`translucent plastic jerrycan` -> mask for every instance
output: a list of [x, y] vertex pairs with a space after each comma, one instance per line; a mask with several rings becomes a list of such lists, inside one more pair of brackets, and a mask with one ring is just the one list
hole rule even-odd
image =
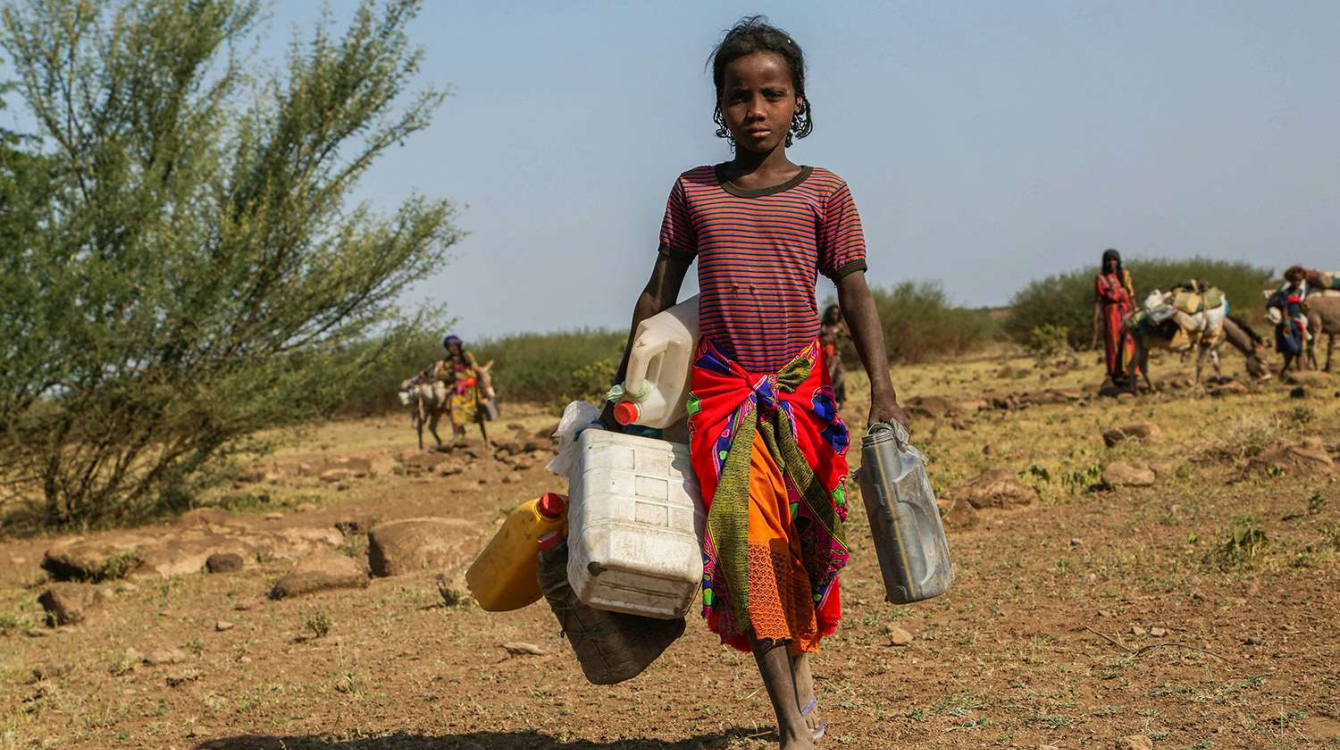
[[924, 467], [924, 456], [910, 444], [907, 430], [900, 424], [876, 423], [862, 439], [862, 464], [858, 478], [889, 602], [904, 604], [928, 599], [944, 593], [953, 582], [954, 574], [937, 504]]
[[539, 600], [542, 594], [538, 581], [538, 556], [543, 539], [560, 536], [566, 523], [567, 503], [563, 495], [547, 493], [539, 498], [523, 504], [512, 512], [466, 573], [466, 581], [473, 597], [485, 611], [499, 612], [519, 609]]
[[660, 429], [671, 426], [685, 417], [692, 359], [699, 337], [699, 297], [696, 295], [642, 322], [635, 332], [624, 385], [625, 400], [616, 406], [615, 416], [621, 424], [633, 424]]
[[703, 575], [700, 535], [703, 524], [699, 487], [690, 465], [687, 445], [597, 429], [586, 429], [578, 439], [578, 455], [569, 472], [570, 507], [568, 540], [568, 581], [581, 603], [596, 609], [662, 619], [683, 618], [696, 596]]

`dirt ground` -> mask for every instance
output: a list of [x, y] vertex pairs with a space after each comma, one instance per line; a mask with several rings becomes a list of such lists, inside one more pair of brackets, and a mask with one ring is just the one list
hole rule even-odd
[[[1102, 376], [1095, 362], [1040, 365], [1030, 359], [985, 358], [899, 369], [894, 376], [903, 398], [929, 397], [913, 436], [931, 457], [933, 482], [942, 495], [990, 469], [1005, 469], [1031, 488], [1030, 504], [978, 511], [975, 526], [949, 531], [958, 580], [946, 596], [910, 607], [886, 604], [860, 503], [852, 509], [853, 564], [844, 572], [845, 621], [816, 662], [817, 685], [829, 732], [820, 747], [895, 748], [1107, 748], [1138, 734], [1160, 749], [1340, 747], [1340, 493], [1327, 470], [1258, 460], [1278, 441], [1314, 434], [1333, 458], [1340, 438], [1340, 381], [1310, 385], [1301, 399], [1281, 382], [1235, 392], [1171, 387], [1134, 398], [1091, 398]], [[39, 563], [55, 537], [0, 541], [0, 748], [316, 749], [679, 750], [773, 747], [770, 709], [750, 658], [719, 647], [694, 612], [687, 633], [642, 676], [613, 688], [587, 684], [545, 603], [502, 615], [443, 601], [433, 571], [373, 580], [369, 587], [273, 601], [266, 594], [289, 563], [258, 557], [240, 572], [99, 583], [107, 599], [83, 625], [49, 629], [36, 600], [47, 584]], [[285, 476], [222, 491], [207, 501], [233, 506], [254, 528], [324, 527], [357, 512], [387, 519], [430, 515], [468, 520], [486, 540], [507, 510], [543, 491], [566, 489], [538, 454], [527, 468], [474, 459], [456, 475], [394, 473], [336, 484]], [[403, 415], [317, 426], [262, 463], [282, 468], [372, 451], [414, 451], [414, 436]], [[1100, 476], [1112, 461], [1147, 461], [1158, 470], [1153, 487], [1106, 487]], [[1159, 425], [1163, 439], [1104, 446], [1102, 431], [1139, 420]], [[126, 653], [178, 647], [188, 655], [185, 664], [149, 667]], [[537, 430], [557, 421], [540, 409], [512, 406], [503, 418]], [[537, 645], [543, 654], [511, 656], [502, 644]], [[913, 634], [910, 646], [891, 646], [890, 625]], [[345, 553], [365, 556], [366, 538], [346, 539]], [[846, 407], [848, 422], [864, 427], [862, 403]], [[1179, 364], [1163, 359], [1155, 375], [1179, 372]], [[445, 573], [459, 576], [470, 556]]]

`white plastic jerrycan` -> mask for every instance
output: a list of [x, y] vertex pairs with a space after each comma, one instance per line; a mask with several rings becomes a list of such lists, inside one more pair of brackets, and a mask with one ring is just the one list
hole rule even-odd
[[577, 597], [591, 608], [663, 619], [682, 617], [690, 608], [699, 588], [703, 571], [700, 537], [704, 523], [699, 487], [691, 467], [687, 445], [596, 429], [586, 429], [578, 439], [578, 454], [569, 474], [568, 580]]
[[621, 424], [634, 424], [663, 430], [685, 418], [692, 358], [700, 336], [698, 294], [690, 298], [642, 322], [637, 329], [631, 350], [624, 388], [625, 400], [616, 406], [615, 416]]

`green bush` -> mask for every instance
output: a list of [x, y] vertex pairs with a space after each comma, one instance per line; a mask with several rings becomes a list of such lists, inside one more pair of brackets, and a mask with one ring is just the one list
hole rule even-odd
[[[959, 355], [974, 350], [998, 337], [999, 325], [988, 310], [956, 307], [951, 304], [942, 287], [936, 283], [903, 282], [893, 287], [872, 289], [872, 295], [879, 313], [890, 362], [919, 362], [935, 357]], [[851, 362], [859, 362], [853, 349], [845, 354]]]
[[[1091, 267], [1085, 267], [1033, 281], [1015, 294], [1011, 302], [1009, 315], [1004, 322], [1005, 333], [1017, 343], [1027, 345], [1035, 329], [1052, 326], [1068, 329], [1068, 343], [1076, 349], [1092, 346], [1094, 335], [1094, 283], [1098, 269], [1096, 264]], [[1154, 288], [1166, 290], [1178, 282], [1193, 278], [1203, 278], [1226, 293], [1234, 314], [1255, 322], [1263, 316], [1263, 306], [1260, 291], [1268, 286], [1272, 275], [1271, 270], [1241, 262], [1218, 260], [1197, 257], [1187, 260], [1151, 259], [1133, 259], [1126, 262], [1136, 288], [1137, 304]]]

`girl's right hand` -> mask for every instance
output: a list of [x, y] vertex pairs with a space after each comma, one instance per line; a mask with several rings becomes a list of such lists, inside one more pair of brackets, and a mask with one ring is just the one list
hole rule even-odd
[[606, 430], [618, 432], [622, 430], [622, 425], [620, 425], [614, 415], [615, 406], [614, 402], [606, 401], [599, 418], [599, 421]]

